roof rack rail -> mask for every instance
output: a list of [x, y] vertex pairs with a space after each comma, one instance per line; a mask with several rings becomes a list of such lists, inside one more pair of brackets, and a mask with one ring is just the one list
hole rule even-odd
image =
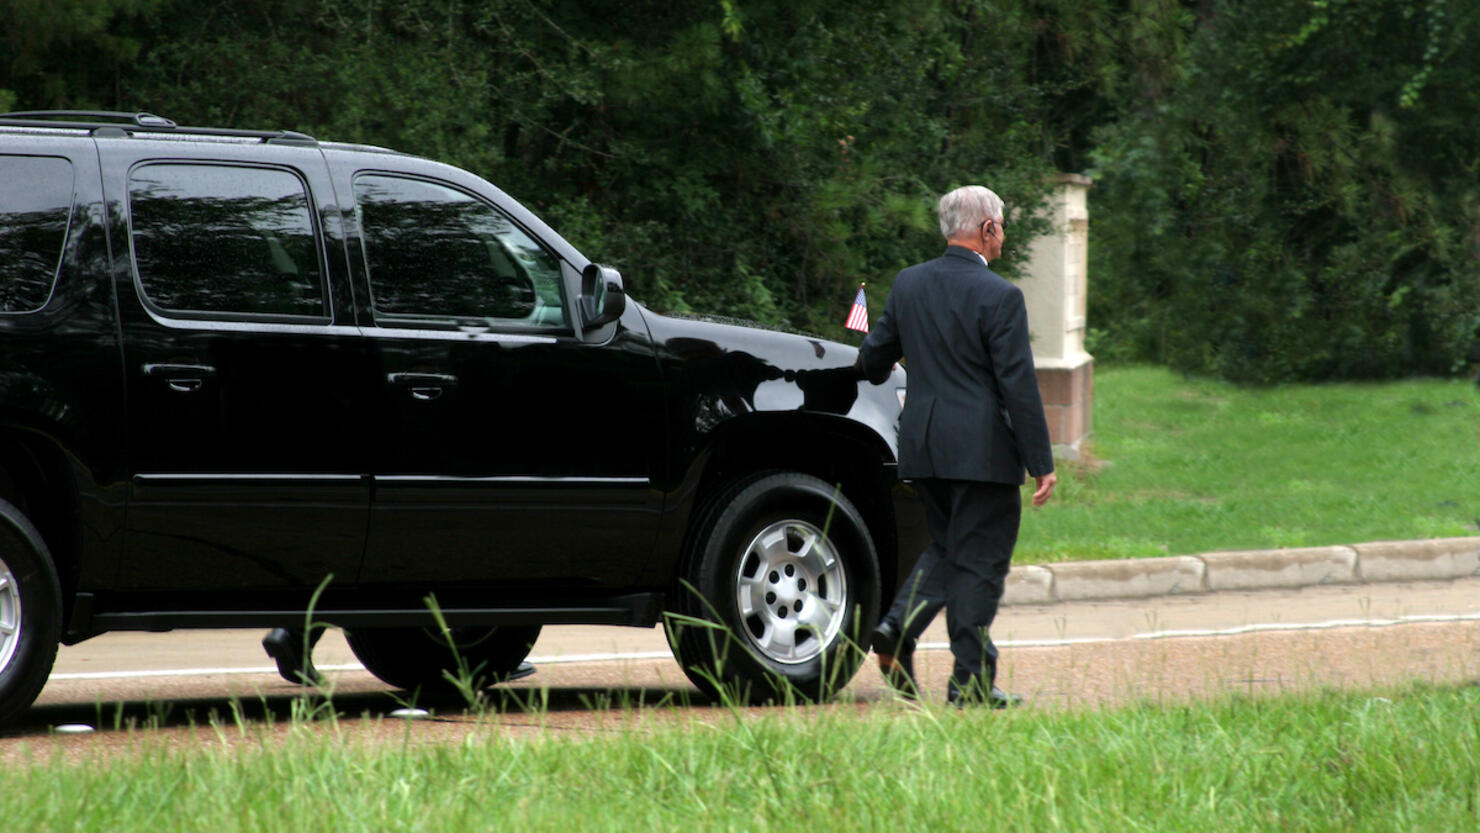
[[0, 125], [21, 126], [33, 126], [40, 123], [55, 127], [101, 131], [133, 133], [172, 133], [257, 139], [265, 142], [316, 145], [318, 141], [311, 136], [299, 132], [282, 130], [270, 131], [199, 127], [182, 127], [173, 120], [145, 112], [90, 111], [86, 110], [38, 110], [0, 113]]
[[66, 119], [78, 121], [88, 121], [127, 122], [139, 127], [172, 128], [178, 127], [177, 123], [169, 119], [145, 112], [130, 113], [114, 111], [67, 110], [38, 110], [34, 111], [20, 111], [0, 114], [0, 118], [31, 119], [51, 120], [56, 119]]

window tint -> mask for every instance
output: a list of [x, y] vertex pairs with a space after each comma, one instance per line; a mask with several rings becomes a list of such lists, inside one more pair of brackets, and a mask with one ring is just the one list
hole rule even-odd
[[74, 181], [71, 163], [65, 159], [46, 157], [0, 156], [0, 312], [27, 312], [40, 309], [50, 297], [59, 266], [71, 212]]
[[163, 309], [188, 312], [323, 316], [326, 308], [320, 257], [305, 186], [297, 176], [282, 170], [214, 165], [156, 164], [137, 168], [130, 178], [130, 206], [134, 251], [139, 278], [148, 298]]
[[495, 320], [499, 323], [538, 327], [564, 327], [566, 322], [558, 260], [493, 207], [453, 188], [423, 181], [380, 175], [356, 177], [355, 192], [376, 316]]

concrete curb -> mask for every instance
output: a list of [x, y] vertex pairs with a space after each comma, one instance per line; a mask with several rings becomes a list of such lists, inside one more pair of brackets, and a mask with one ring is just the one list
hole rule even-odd
[[1019, 605], [1132, 598], [1225, 591], [1298, 588], [1317, 585], [1401, 581], [1447, 580], [1480, 576], [1480, 537], [1376, 542], [1355, 545], [1273, 550], [1217, 552], [1190, 556], [1014, 566], [1008, 575], [1002, 605]]
[[1048, 566], [1054, 577], [1053, 591], [1057, 601], [1083, 601], [1107, 598], [1133, 598], [1205, 592], [1206, 567], [1202, 560], [1193, 555], [1163, 558], [1071, 563]]

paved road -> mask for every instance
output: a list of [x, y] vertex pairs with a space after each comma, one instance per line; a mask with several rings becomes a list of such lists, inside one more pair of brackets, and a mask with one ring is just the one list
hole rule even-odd
[[[1147, 699], [1169, 701], [1234, 692], [1256, 694], [1326, 687], [1369, 688], [1408, 680], [1460, 685], [1480, 680], [1480, 577], [1453, 581], [1332, 586], [1003, 608], [993, 633], [1004, 650], [1001, 683], [1043, 708], [1091, 706]], [[107, 744], [129, 734], [114, 729], [153, 723], [215, 737], [198, 726], [209, 722], [211, 712], [229, 719], [235, 697], [251, 723], [269, 714], [281, 724], [299, 690], [279, 679], [259, 648], [259, 631], [187, 631], [165, 634], [110, 634], [62, 651], [51, 681], [27, 717], [0, 739], [0, 758], [8, 758], [17, 743], [46, 736], [55, 725], [82, 721], [101, 729], [81, 744]], [[665, 640], [657, 629], [548, 627], [533, 651], [540, 673], [505, 688], [517, 699], [509, 713], [492, 718], [506, 732], [537, 726], [588, 730], [604, 723], [602, 704], [691, 703], [695, 707], [677, 712], [700, 716], [709, 711], [669, 655]], [[335, 709], [346, 716], [383, 715], [400, 704], [389, 689], [359, 669], [341, 636], [333, 632], [320, 644], [316, 659], [333, 679]], [[940, 699], [950, 664], [942, 618], [927, 631], [918, 662], [928, 699]], [[887, 707], [895, 701], [870, 667], [857, 676], [843, 699]], [[465, 720], [449, 702], [437, 709], [449, 718], [419, 730], [434, 734]], [[535, 698], [548, 710], [534, 719], [516, 706]]]

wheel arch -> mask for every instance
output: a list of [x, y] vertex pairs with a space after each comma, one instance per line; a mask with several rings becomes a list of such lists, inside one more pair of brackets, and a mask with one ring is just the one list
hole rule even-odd
[[844, 417], [793, 412], [752, 414], [729, 421], [714, 434], [685, 481], [691, 485], [684, 492], [682, 544], [671, 575], [682, 576], [695, 553], [696, 541], [711, 518], [708, 509], [734, 484], [753, 475], [768, 472], [792, 471], [813, 476], [840, 489], [855, 506], [869, 529], [878, 561], [881, 599], [891, 595], [899, 580], [900, 558], [891, 489], [894, 485], [892, 452], [878, 435], [867, 427]]
[[69, 620], [80, 567], [79, 548], [79, 504], [75, 473], [69, 457], [59, 444], [46, 435], [33, 430], [6, 426], [0, 428], [0, 498], [10, 502], [26, 515], [45, 541], [61, 583], [64, 623]]

